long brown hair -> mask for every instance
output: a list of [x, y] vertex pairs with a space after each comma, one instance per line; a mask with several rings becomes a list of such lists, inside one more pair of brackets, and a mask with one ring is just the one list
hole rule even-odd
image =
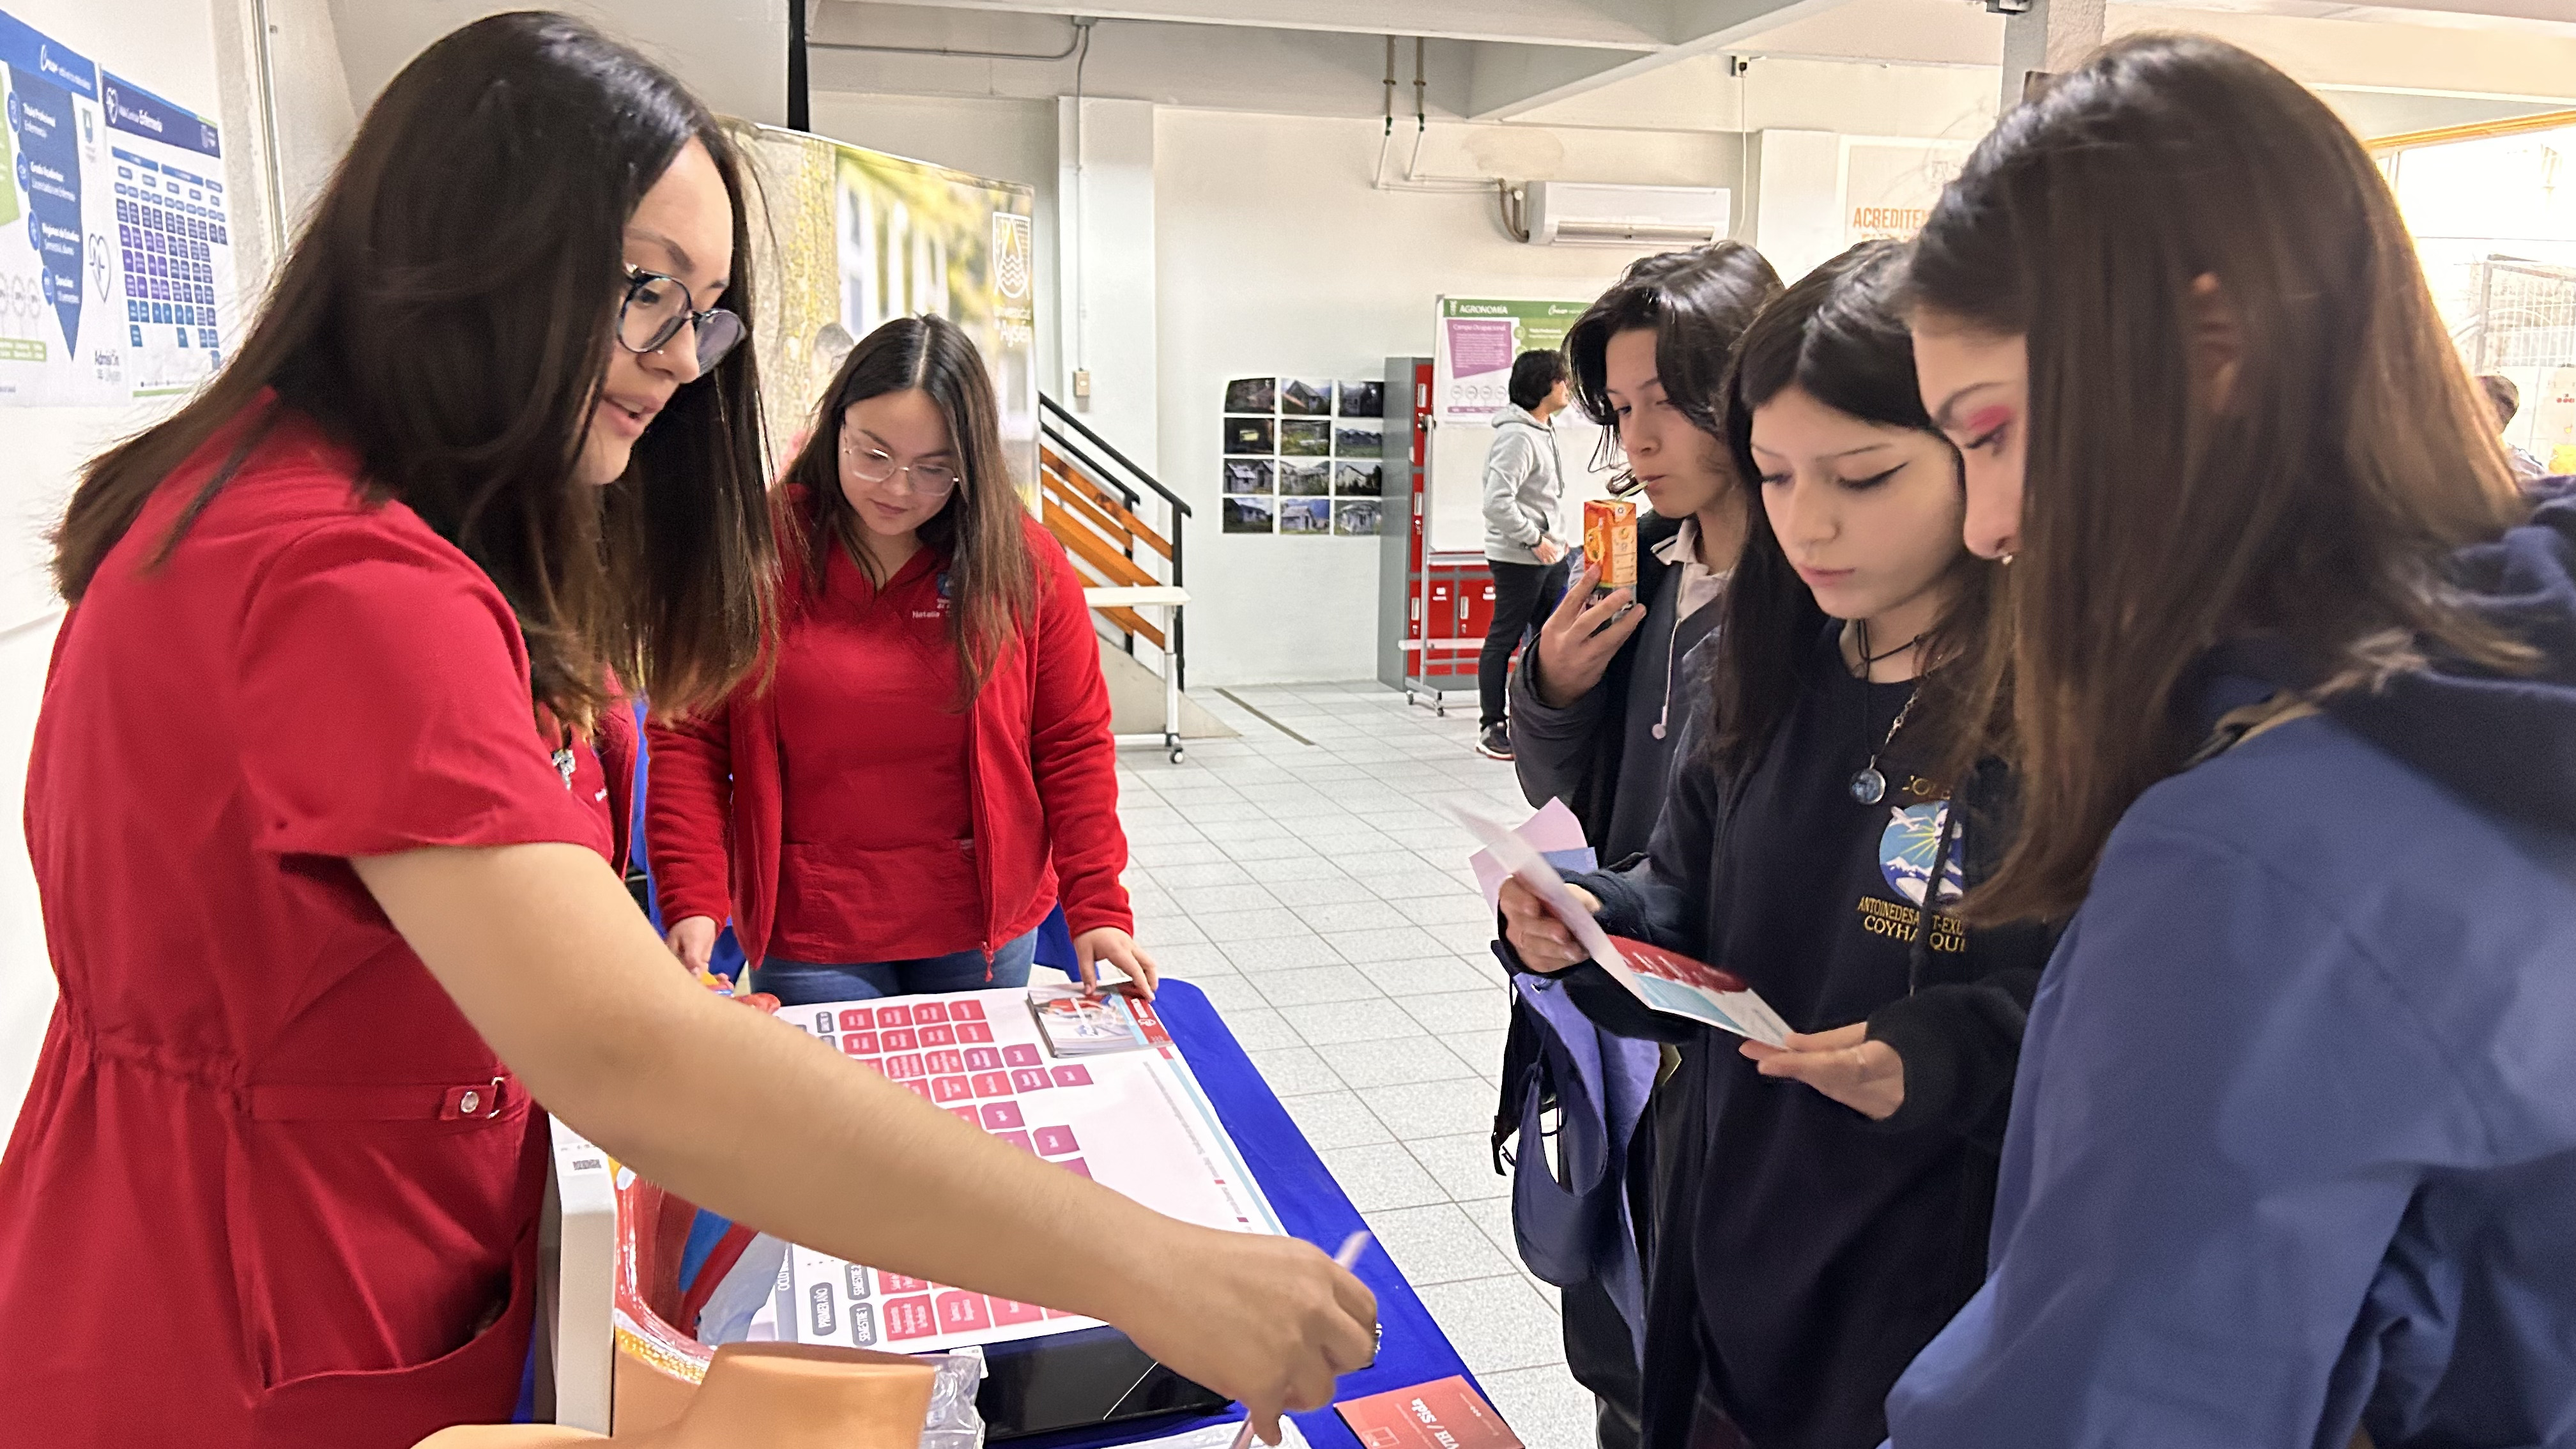
[[714, 158], [734, 205], [734, 271], [724, 304], [746, 320], [754, 316], [740, 163], [708, 111], [666, 72], [568, 16], [524, 11], [468, 24], [414, 58], [369, 110], [239, 352], [187, 406], [90, 463], [54, 535], [56, 587], [75, 604], [163, 481], [237, 417], [250, 428], [156, 547], [151, 563], [164, 562], [273, 418], [255, 416], [265, 388], [359, 454], [365, 496], [402, 502], [483, 568], [514, 609], [527, 641], [537, 702], [586, 727], [606, 704], [611, 673], [666, 711], [715, 700], [755, 662], [770, 610], [776, 559], [764, 494], [753, 347], [740, 344], [709, 374], [679, 389], [635, 448], [626, 476], [606, 489], [579, 481], [575, 469], [612, 348], [626, 224], [640, 200], [692, 138]]
[[998, 435], [998, 408], [989, 373], [971, 339], [945, 317], [919, 316], [889, 320], [858, 342], [823, 393], [805, 445], [784, 474], [798, 504], [787, 516], [809, 588], [819, 593], [833, 548], [839, 547], [874, 585], [885, 583], [862, 544], [862, 525], [843, 490], [839, 462], [847, 409], [871, 397], [912, 390], [923, 391], [944, 415], [959, 462], [961, 478], [948, 503], [919, 530], [920, 541], [946, 558], [950, 633], [958, 661], [962, 705], [976, 697], [1000, 653], [1035, 617], [1039, 592], [1036, 565], [1025, 531], [1028, 522]]
[[[2442, 574], [2452, 549], [2496, 534], [2523, 516], [2490, 416], [2452, 348], [2385, 182], [2351, 132], [2312, 94], [2250, 53], [2208, 38], [2151, 34], [2118, 41], [2004, 119], [1940, 199], [1918, 241], [1911, 283], [1927, 323], [2027, 339], [2030, 382], [2020, 552], [2013, 566], [2014, 700], [2023, 791], [2020, 834], [1997, 874], [1969, 903], [1973, 918], [2065, 917], [2080, 903], [2111, 827], [2144, 789], [2180, 768], [2204, 730], [2192, 682], [2207, 651], [2232, 637], [2271, 635], [2302, 663], [2314, 698], [2369, 687], [2437, 650], [2503, 668], [2528, 657], [2462, 607]], [[2243, 346], [2224, 404], [2212, 406], [2194, 380], [2195, 281], [2214, 276]]]
[[[1915, 373], [1911, 335], [1898, 298], [1906, 249], [1894, 241], [1863, 242], [1821, 265], [1764, 307], [1741, 338], [1721, 392], [1725, 439], [1735, 475], [1750, 481], [1761, 476], [1750, 450], [1754, 412], [1793, 386], [1836, 411], [1875, 424], [1913, 429], [1942, 440], [1956, 480], [1956, 458], [1925, 409]], [[1720, 774], [1731, 779], [1751, 770], [1808, 685], [1827, 617], [1789, 561], [1758, 498], [1749, 505], [1746, 542], [1727, 583], [1712, 679], [1715, 727], [1709, 745]], [[1942, 744], [1922, 765], [1955, 781], [1995, 746], [2000, 729], [1990, 700], [1978, 698], [1971, 682], [1981, 670], [2002, 569], [1961, 547], [1942, 580], [1949, 598], [1922, 644], [1921, 701], [1908, 734]]]

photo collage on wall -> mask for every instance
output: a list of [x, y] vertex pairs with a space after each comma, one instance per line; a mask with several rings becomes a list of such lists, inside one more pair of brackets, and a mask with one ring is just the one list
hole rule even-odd
[[1331, 383], [1261, 376], [1230, 381], [1224, 394], [1222, 531], [1228, 534], [1274, 534], [1304, 536], [1376, 536], [1382, 531], [1384, 483], [1382, 419], [1384, 383], [1377, 381]]

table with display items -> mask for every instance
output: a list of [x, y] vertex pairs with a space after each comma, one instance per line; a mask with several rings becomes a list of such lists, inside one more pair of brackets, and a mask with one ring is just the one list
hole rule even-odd
[[[613, 1400], [620, 1421], [661, 1414], [700, 1348], [663, 1321], [695, 1321], [673, 1307], [689, 1297], [686, 1276], [714, 1269], [686, 1247], [693, 1208], [663, 1217], [663, 1199], [628, 1177], [620, 1187], [603, 1155], [559, 1130], [556, 1159], [562, 1247], [547, 1318], [556, 1420], [605, 1430]], [[1330, 1250], [1366, 1224], [1201, 991], [1186, 982], [1166, 980], [1149, 1016], [1159, 1023], [1218, 1123], [1232, 1160], [1213, 1163], [1215, 1214], [1239, 1211], [1249, 1231], [1280, 1230]], [[1045, 1340], [1011, 1343], [1006, 1319], [1038, 1310], [876, 1275], [834, 1264], [831, 1275], [866, 1279], [876, 1347], [893, 1349], [982, 1342], [1000, 1374], [1011, 1353], [1060, 1342], [1066, 1355], [1115, 1348], [1140, 1359], [1122, 1336], [1097, 1328]], [[1335, 1397], [1345, 1400], [1467, 1373], [1455, 1350], [1386, 1253], [1372, 1246], [1354, 1271], [1376, 1293], [1382, 1338], [1376, 1363], [1342, 1378]], [[1088, 1086], [1079, 1062], [1050, 1057], [1041, 1065], [1005, 1063], [992, 1070], [1024, 1077], [1011, 1091], [989, 1073], [965, 1073], [967, 1093], [983, 1077], [984, 1095], [941, 1102], [935, 1092], [958, 1086], [920, 1077], [924, 1096], [1004, 1138], [1030, 1137], [1030, 1149], [1062, 1164], [1094, 1151], [1074, 1138], [1081, 1126], [1044, 1126], [1065, 1116], [1039, 1107], [1062, 1077]], [[1121, 1419], [1010, 1439], [1031, 1449], [1076, 1449], [1138, 1443], [1242, 1417], [1230, 1406], [1220, 1411]], [[1295, 1417], [1307, 1441], [1321, 1449], [1360, 1449], [1350, 1431], [1330, 1408]], [[943, 1315], [939, 1333], [924, 1335], [890, 1319], [928, 1311]], [[876, 1020], [890, 1000], [865, 1005], [880, 1069], [889, 1064]], [[808, 1292], [825, 1298], [824, 1283], [798, 1281], [780, 1308], [796, 1312]], [[854, 1294], [840, 1288], [838, 1333], [850, 1333]], [[1254, 1191], [1230, 1196], [1221, 1179], [1247, 1171]], [[1004, 1051], [1016, 1022], [1006, 1022], [991, 1051]], [[793, 1023], [816, 1008], [791, 1008], [781, 1014]], [[1186, 1216], [1211, 1220], [1204, 1202]], [[819, 1263], [807, 1261], [802, 1272], [820, 1278]], [[791, 1247], [790, 1260], [819, 1257]]]

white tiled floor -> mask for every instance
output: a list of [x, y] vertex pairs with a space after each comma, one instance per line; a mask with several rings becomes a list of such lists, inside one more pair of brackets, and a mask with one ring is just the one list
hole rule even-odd
[[1374, 683], [1237, 688], [1233, 693], [1312, 744], [1299, 742], [1210, 690], [1193, 697], [1243, 733], [1237, 740], [1191, 742], [1181, 765], [1138, 750], [1122, 760], [1122, 797], [1140, 939], [1166, 970], [1205, 991], [1529, 1449], [1590, 1449], [1593, 1402], [1565, 1370], [1555, 1292], [1522, 1271], [1512, 1247], [1506, 1180], [1494, 1174], [1487, 1142], [1508, 1005], [1504, 973], [1489, 953], [1490, 919], [1464, 862], [1473, 842], [1438, 807], [1452, 800], [1500, 819], [1527, 813], [1510, 767], [1474, 754], [1474, 700], [1442, 719]]

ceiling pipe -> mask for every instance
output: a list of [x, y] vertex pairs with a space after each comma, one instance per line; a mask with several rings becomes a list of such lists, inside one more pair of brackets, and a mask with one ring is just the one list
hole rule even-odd
[[807, 42], [814, 47], [823, 49], [890, 54], [1042, 62], [1053, 62], [1074, 58], [1089, 27], [1098, 22], [1090, 17], [1067, 17], [1072, 31], [1062, 49], [1051, 53], [1041, 53], [946, 47], [929, 47], [818, 40]]

